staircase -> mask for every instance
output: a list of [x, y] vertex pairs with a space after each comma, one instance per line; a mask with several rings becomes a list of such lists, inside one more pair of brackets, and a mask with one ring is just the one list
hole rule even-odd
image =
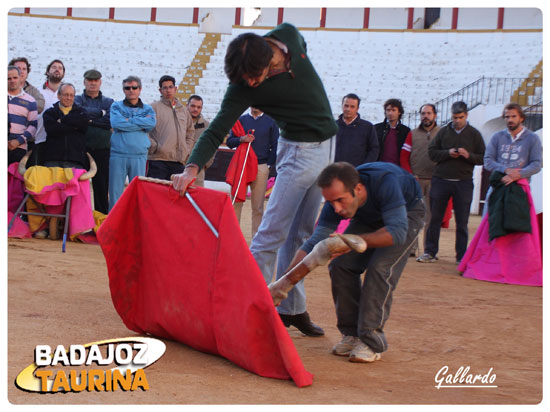
[[542, 88], [543, 68], [543, 61], [541, 60], [528, 76], [514, 92], [511, 98], [511, 102], [517, 103], [523, 106], [529, 106], [538, 103], [542, 98], [541, 89], [536, 88]]
[[190, 96], [195, 93], [195, 88], [202, 76], [202, 72], [206, 69], [206, 66], [209, 61], [211, 56], [216, 48], [218, 43], [221, 39], [221, 34], [213, 33], [207, 33], [204, 38], [183, 79], [179, 85], [177, 95], [180, 101], [186, 102], [189, 97]]

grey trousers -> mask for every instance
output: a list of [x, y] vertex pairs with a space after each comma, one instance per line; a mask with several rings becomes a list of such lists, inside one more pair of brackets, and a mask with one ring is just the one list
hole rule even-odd
[[[392, 294], [399, 280], [408, 259], [411, 248], [424, 224], [425, 207], [423, 201], [419, 201], [408, 213], [408, 229], [405, 244], [369, 249], [363, 253], [351, 252], [337, 257], [330, 263], [329, 268], [332, 284], [332, 291], [337, 317], [337, 327], [343, 335], [357, 336], [376, 352], [383, 352], [387, 350], [387, 342], [383, 329], [385, 323], [389, 317], [392, 300]], [[357, 234], [373, 232], [379, 229], [357, 221], [353, 219], [345, 232]], [[366, 270], [363, 283], [361, 286], [361, 274]]]

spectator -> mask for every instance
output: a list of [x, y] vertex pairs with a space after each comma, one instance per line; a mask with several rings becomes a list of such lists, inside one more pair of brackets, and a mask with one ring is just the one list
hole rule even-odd
[[335, 162], [344, 161], [356, 166], [369, 162], [373, 162], [377, 160], [379, 155], [379, 143], [374, 126], [370, 122], [363, 120], [358, 112], [360, 103], [360, 99], [356, 94], [350, 93], [343, 98], [342, 103], [343, 112], [337, 120], [338, 130], [336, 137]]
[[455, 247], [457, 264], [459, 264], [466, 250], [468, 241], [468, 223], [473, 192], [473, 182], [472, 178], [474, 166], [483, 164], [483, 156], [485, 152], [485, 144], [479, 131], [467, 123], [468, 109], [464, 102], [460, 101], [451, 104], [452, 122], [440, 130], [428, 147], [429, 158], [437, 164], [433, 171], [430, 194], [430, 201], [431, 217], [426, 235], [424, 254], [417, 259], [418, 263], [432, 262], [436, 260], [439, 247], [439, 240], [441, 225], [449, 199], [453, 197], [453, 206], [456, 225], [456, 236]]
[[52, 167], [75, 168], [87, 169], [89, 164], [86, 154], [86, 150], [85, 146], [86, 142], [85, 135], [88, 124], [88, 118], [84, 109], [74, 103], [75, 95], [75, 89], [73, 85], [69, 83], [64, 83], [59, 86], [57, 93], [59, 101], [44, 112], [43, 117], [45, 130], [48, 136], [46, 142], [42, 144], [41, 153], [41, 164], [47, 167]]
[[43, 96], [37, 88], [30, 84], [27, 80], [28, 75], [31, 70], [31, 65], [26, 57], [19, 57], [11, 60], [9, 65], [18, 67], [20, 71], [21, 86], [26, 93], [30, 95], [35, 99], [37, 106], [37, 111], [40, 115], [44, 109], [45, 100]]
[[[277, 279], [284, 274], [303, 239], [312, 233], [322, 197], [316, 181], [318, 175], [331, 159], [331, 139], [338, 131], [323, 84], [307, 55], [305, 39], [295, 27], [287, 23], [283, 23], [261, 37], [253, 33], [244, 33], [238, 36], [229, 44], [225, 58], [225, 72], [230, 82], [218, 113], [208, 128], [201, 136], [190, 157], [183, 174], [174, 178], [174, 189], [184, 192], [203, 166], [212, 156], [240, 115], [250, 106], [256, 107], [272, 117], [282, 129], [277, 151], [277, 178], [259, 229], [252, 241], [251, 251], [267, 283], [271, 281], [277, 266]], [[300, 281], [278, 308], [281, 318], [286, 326], [293, 325], [306, 335], [321, 336], [325, 332], [312, 322], [306, 310], [304, 283]]]
[[401, 100], [392, 98], [387, 100], [383, 105], [385, 114], [384, 121], [375, 125], [376, 133], [379, 140], [379, 160], [392, 163], [401, 166], [400, 161], [400, 153], [403, 145], [410, 133], [410, 129], [401, 123], [401, 118], [404, 112], [403, 106]]
[[[43, 112], [50, 108], [59, 100], [57, 91], [65, 75], [65, 68], [63, 64], [60, 60], [56, 59], [49, 63], [45, 74], [47, 78], [46, 82], [43, 84], [41, 93], [45, 99]], [[47, 139], [47, 134], [44, 128], [42, 115], [38, 117], [38, 128], [35, 139], [36, 145], [43, 142]]]
[[[251, 107], [249, 113], [240, 117], [239, 120], [245, 131], [250, 133], [239, 137], [234, 135], [232, 130], [227, 141], [227, 146], [231, 148], [236, 148], [241, 144], [245, 144], [251, 142], [251, 148], [257, 156], [258, 162], [258, 171], [256, 179], [250, 184], [251, 190], [252, 228], [251, 234], [253, 238], [257, 231], [263, 216], [265, 196], [267, 186], [267, 182], [270, 172], [270, 168], [275, 167], [277, 147], [277, 141], [279, 137], [279, 130], [275, 122], [268, 116], [264, 114], [261, 110]], [[243, 202], [235, 202], [234, 206], [237, 217], [240, 223]]]
[[22, 83], [20, 79], [20, 71], [18, 67], [14, 66], [8, 66], [8, 161], [8, 165], [15, 162], [19, 162], [27, 151], [27, 142], [32, 140], [35, 136], [37, 124], [37, 113], [36, 102], [33, 97], [25, 92], [22, 88]]
[[[209, 125], [209, 121], [205, 119], [202, 115], [203, 104], [203, 100], [201, 96], [196, 95], [192, 95], [188, 98], [187, 107], [191, 115], [193, 120], [194, 130], [194, 140], [193, 147], [190, 148], [190, 152], [198, 140], [203, 131], [207, 129]], [[211, 159], [206, 163], [204, 167], [199, 173], [195, 182], [196, 186], [204, 187], [205, 172], [212, 164], [214, 160], [215, 155], [213, 155]]]
[[159, 90], [162, 98], [152, 104], [156, 117], [156, 125], [149, 134], [151, 144], [149, 148], [147, 176], [160, 179], [169, 180], [171, 175], [181, 173], [184, 168], [184, 164], [194, 144], [194, 133], [193, 120], [187, 108], [175, 97], [177, 89], [175, 83], [175, 78], [164, 74], [159, 81]]
[[109, 168], [109, 211], [113, 208], [124, 190], [126, 178], [130, 181], [137, 176], [145, 176], [147, 154], [150, 143], [148, 134], [156, 125], [156, 116], [152, 106], [143, 103], [139, 97], [142, 89], [141, 80], [135, 76], [128, 76], [122, 83], [125, 100], [114, 102], [111, 107], [111, 115], [110, 119], [113, 132], [111, 139], [111, 144]]
[[[420, 107], [421, 124], [409, 134], [401, 150], [400, 161], [403, 168], [413, 174], [419, 182], [426, 207], [426, 213], [424, 231], [424, 243], [426, 238], [427, 224], [430, 220], [429, 194], [430, 192], [432, 175], [435, 164], [429, 157], [428, 152], [428, 146], [440, 129], [436, 122], [437, 112], [435, 105], [428, 103]], [[410, 254], [415, 255], [418, 248], [418, 239]]]
[[[506, 123], [507, 128], [496, 133], [492, 136], [484, 156], [484, 168], [490, 172], [497, 171], [505, 174], [502, 180], [506, 185], [523, 178], [530, 179], [531, 176], [539, 172], [542, 166], [542, 147], [539, 137], [534, 133], [524, 127], [525, 115], [522, 108], [519, 104], [511, 103], [505, 106], [502, 115]], [[487, 207], [491, 189], [490, 188], [485, 201], [485, 207]]]
[[109, 209], [108, 196], [109, 169], [111, 129], [110, 118], [110, 108], [114, 100], [103, 95], [100, 89], [102, 84], [102, 74], [93, 68], [84, 72], [84, 93], [75, 97], [75, 103], [83, 108], [88, 118], [88, 127], [86, 133], [86, 149], [95, 161], [97, 169], [96, 175], [92, 178], [94, 202], [94, 209], [106, 215]]

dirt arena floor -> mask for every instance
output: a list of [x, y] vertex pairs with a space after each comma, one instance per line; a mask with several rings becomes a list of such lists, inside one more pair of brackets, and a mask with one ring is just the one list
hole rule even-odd
[[[318, 338], [306, 337], [292, 327], [289, 332], [307, 370], [314, 374], [313, 386], [298, 389], [293, 382], [260, 377], [241, 368], [220, 357], [202, 353], [177, 342], [165, 341], [167, 348], [163, 358], [146, 369], [149, 391], [84, 392], [63, 394], [37, 394], [19, 390], [14, 384], [17, 374], [33, 362], [33, 352], [37, 344], [62, 345], [80, 344], [136, 335], [125, 327], [115, 311], [110, 298], [106, 265], [99, 245], [69, 243], [63, 255], [59, 241], [29, 239], [8, 241], [8, 401], [14, 404], [405, 404], [538, 404], [542, 399], [542, 288], [496, 284], [462, 278], [456, 271], [454, 255], [454, 230], [451, 221], [451, 228], [442, 230], [440, 260], [430, 264], [421, 264], [410, 258], [394, 296], [392, 314], [385, 328], [390, 347], [381, 360], [372, 364], [355, 364], [329, 353], [331, 348], [339, 339], [327, 270], [320, 267], [307, 278], [308, 308], [313, 320], [325, 329], [326, 336]], [[472, 388], [436, 388], [435, 374], [445, 365], [453, 375], [461, 368], [470, 367], [469, 373], [484, 375], [489, 372], [495, 376], [494, 387]], [[243, 211], [243, 232], [249, 241], [249, 210], [248, 201]], [[471, 216], [470, 238], [478, 226], [480, 217]]]

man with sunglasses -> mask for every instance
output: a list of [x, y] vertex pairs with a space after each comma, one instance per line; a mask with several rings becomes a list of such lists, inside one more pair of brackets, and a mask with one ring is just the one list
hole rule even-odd
[[123, 80], [123, 91], [126, 99], [112, 103], [110, 120], [113, 131], [111, 138], [111, 146], [109, 166], [109, 211], [114, 207], [125, 187], [126, 176], [130, 181], [137, 176], [145, 176], [148, 149], [150, 145], [148, 134], [156, 125], [156, 114], [151, 106], [143, 103], [140, 98], [142, 86], [141, 80], [135, 76], [130, 76]]

